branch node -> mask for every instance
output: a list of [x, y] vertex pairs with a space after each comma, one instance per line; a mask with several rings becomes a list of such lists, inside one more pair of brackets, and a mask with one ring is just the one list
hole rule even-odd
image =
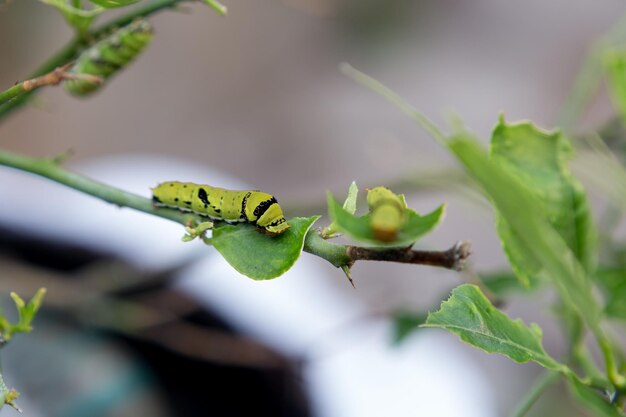
[[467, 259], [471, 254], [471, 243], [468, 241], [458, 241], [450, 250], [453, 257], [453, 264], [451, 268], [459, 272], [463, 267]]
[[353, 263], [351, 262], [352, 263], [341, 266], [341, 268], [345, 274], [350, 283], [354, 289], [356, 288], [353, 280], [351, 276], [351, 271], [350, 269]]

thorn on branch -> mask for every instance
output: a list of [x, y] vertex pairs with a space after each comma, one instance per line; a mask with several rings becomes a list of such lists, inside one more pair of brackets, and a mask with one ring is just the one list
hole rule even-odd
[[348, 279], [353, 288], [356, 288], [353, 280], [351, 276], [351, 269], [350, 271], [351, 265], [343, 265], [341, 268], [345, 274], [347, 279]]

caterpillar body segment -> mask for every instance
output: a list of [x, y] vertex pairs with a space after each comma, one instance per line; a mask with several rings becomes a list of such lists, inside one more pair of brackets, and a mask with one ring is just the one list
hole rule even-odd
[[397, 195], [385, 187], [379, 186], [367, 191], [367, 202], [370, 212], [370, 223], [376, 238], [385, 242], [390, 242], [396, 239], [399, 231], [406, 221], [406, 203], [403, 195]]
[[288, 230], [289, 226], [277, 201], [272, 195], [258, 191], [234, 191], [221, 188], [184, 182], [171, 181], [159, 184], [152, 190], [154, 205], [172, 207], [210, 217], [215, 220], [222, 220], [229, 223], [246, 222], [256, 225], [259, 230], [269, 235], [278, 235]]
[[[137, 20], [119, 29], [88, 48], [80, 54], [70, 72], [77, 74], [86, 74], [95, 75], [107, 79], [123, 68], [138, 56], [152, 39], [152, 27], [146, 20]], [[64, 88], [73, 94], [83, 96], [93, 92], [100, 88], [101, 84], [79, 79], [73, 79], [64, 81]]]

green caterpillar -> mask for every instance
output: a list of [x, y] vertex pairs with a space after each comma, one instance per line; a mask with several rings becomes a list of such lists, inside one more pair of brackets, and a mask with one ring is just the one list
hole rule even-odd
[[403, 195], [397, 195], [385, 187], [379, 186], [367, 191], [367, 202], [370, 212], [370, 224], [376, 238], [385, 242], [390, 242], [396, 239], [399, 231], [404, 225], [406, 220], [406, 203]]
[[[152, 38], [152, 27], [146, 20], [137, 20], [124, 27], [117, 30], [82, 52], [71, 69], [70, 73], [95, 75], [106, 79], [112, 76], [133, 60], [139, 55]], [[64, 82], [65, 89], [73, 94], [81, 96], [87, 95], [97, 90], [101, 84], [85, 80], [72, 79]]]
[[257, 191], [233, 191], [205, 185], [173, 181], [161, 183], [152, 189], [154, 205], [172, 207], [206, 216], [216, 220], [222, 220], [229, 223], [246, 222], [254, 224], [263, 233], [274, 236], [284, 233], [290, 226], [286, 221], [281, 208], [277, 202], [276, 198], [269, 194]]

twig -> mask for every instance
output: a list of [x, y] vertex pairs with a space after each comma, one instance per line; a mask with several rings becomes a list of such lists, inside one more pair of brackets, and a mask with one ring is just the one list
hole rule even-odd
[[411, 105], [396, 93], [377, 80], [345, 63], [341, 63], [339, 68], [343, 73], [355, 81], [380, 95], [389, 101], [414, 120], [422, 128], [441, 144], [445, 146], [447, 139], [446, 135], [426, 116]]
[[[56, 159], [31, 158], [0, 150], [0, 164], [38, 175], [54, 181], [121, 207], [128, 207], [177, 222], [184, 225], [201, 223], [204, 219], [197, 215], [186, 213], [172, 209], [154, 207], [150, 199], [118, 189], [88, 178], [71, 172], [59, 166]], [[333, 244], [321, 238], [317, 230], [310, 230], [305, 237], [304, 251], [320, 257], [337, 267], [352, 266], [357, 260], [372, 260], [429, 265], [459, 270], [470, 253], [470, 246], [468, 242], [460, 242], [448, 250], [443, 252], [411, 250], [403, 248], [381, 249], [374, 249], [355, 246]]]
[[66, 80], [83, 80], [98, 84], [103, 82], [102, 77], [89, 74], [78, 74], [67, 72], [71, 67], [73, 63], [68, 63], [44, 75], [27, 80], [16, 84], [12, 87], [0, 93], [0, 105], [7, 103], [18, 98], [23, 95], [45, 86], [55, 86]]
[[436, 266], [456, 270], [461, 270], [465, 261], [470, 256], [470, 243], [466, 241], [459, 241], [452, 247], [445, 251], [426, 251], [407, 249], [390, 249], [384, 250], [367, 248], [355, 246], [347, 246], [347, 254], [351, 261], [366, 260], [383, 261], [427, 265]]
[[520, 404], [519, 404], [511, 415], [511, 417], [524, 417], [530, 409], [549, 386], [557, 380], [560, 375], [556, 372], [551, 371], [547, 371], [538, 379], [537, 379]]

